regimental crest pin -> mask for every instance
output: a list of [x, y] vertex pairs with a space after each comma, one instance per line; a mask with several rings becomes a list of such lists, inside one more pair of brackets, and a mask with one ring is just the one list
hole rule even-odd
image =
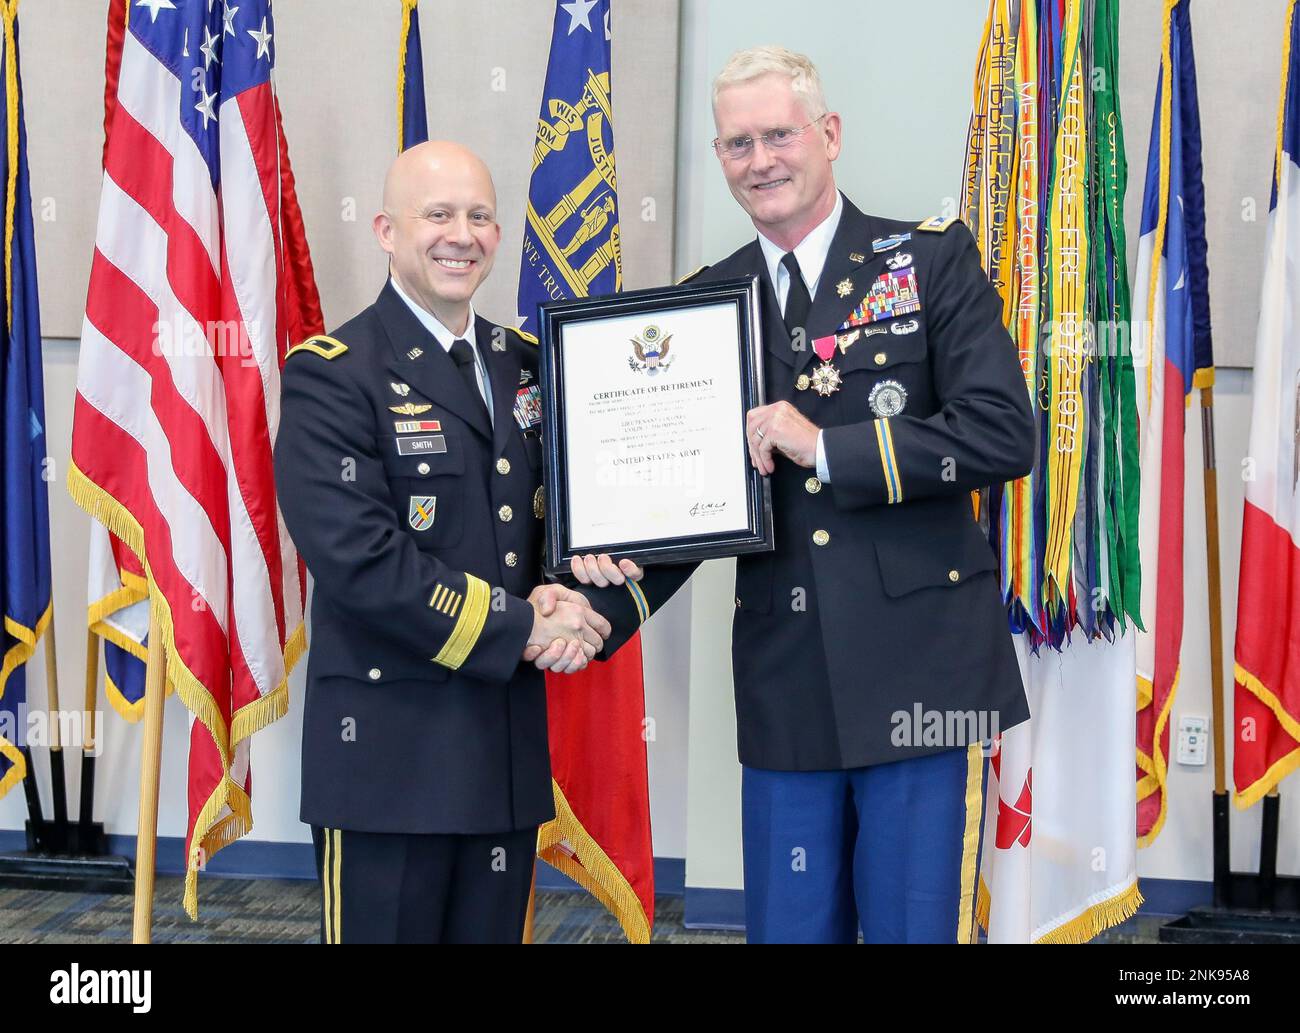
[[434, 523], [436, 507], [436, 496], [420, 496], [412, 495], [409, 500], [408, 521], [410, 527], [416, 532], [428, 530]]
[[879, 418], [887, 418], [897, 415], [903, 411], [907, 398], [907, 393], [902, 384], [895, 380], [889, 379], [876, 383], [870, 392], [868, 401], [872, 412]]
[[408, 402], [398, 406], [389, 406], [391, 412], [401, 415], [410, 416], [416, 416], [428, 411], [432, 408], [432, 404], [420, 404]]
[[667, 370], [675, 359], [669, 357], [672, 334], [664, 335], [658, 326], [649, 325], [637, 336], [632, 338], [633, 354], [628, 360], [629, 366], [632, 370], [654, 376], [660, 371]]
[[411, 390], [408, 384], [396, 382], [390, 382], [390, 386], [395, 393], [400, 397], [406, 397]]
[[846, 297], [853, 291], [854, 287], [852, 280], [847, 277], [838, 283], [836, 287], [837, 293], [840, 298]]

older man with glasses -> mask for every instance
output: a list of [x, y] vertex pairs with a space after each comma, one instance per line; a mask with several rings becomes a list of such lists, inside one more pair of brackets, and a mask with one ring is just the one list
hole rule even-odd
[[[709, 280], [757, 275], [761, 281], [767, 403], [746, 414], [751, 462], [772, 481], [776, 550], [738, 559], [733, 657], [742, 793], [747, 932], [751, 941], [853, 942], [861, 930], [867, 942], [970, 942], [983, 803], [983, 742], [1029, 716], [998, 585], [995, 557], [972, 512], [971, 491], [1024, 476], [1035, 458], [1035, 426], [1025, 380], [970, 232], [953, 218], [900, 221], [864, 214], [837, 190], [832, 167], [841, 149], [842, 118], [827, 108], [817, 70], [807, 58], [775, 46], [736, 53], [714, 81], [715, 149], [731, 192], [753, 222], [758, 237], [699, 276]], [[690, 565], [641, 570], [629, 561], [585, 556], [573, 569], [615, 628], [606, 648], [615, 647], [636, 627], [637, 613], [659, 607], [691, 573]], [[621, 584], [633, 581], [645, 602], [634, 608]]]

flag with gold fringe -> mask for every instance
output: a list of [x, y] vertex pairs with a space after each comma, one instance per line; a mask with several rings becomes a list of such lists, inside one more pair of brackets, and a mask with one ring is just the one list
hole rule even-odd
[[1184, 606], [1184, 496], [1186, 412], [1192, 390], [1213, 383], [1200, 126], [1189, 0], [1165, 0], [1162, 51], [1148, 156], [1134, 292], [1138, 318], [1134, 328], [1134, 351], [1143, 361], [1137, 397], [1141, 433], [1140, 550], [1147, 575], [1140, 589], [1141, 629], [1137, 641], [1137, 832], [1141, 846], [1149, 845], [1161, 831], [1167, 810], [1166, 786], [1170, 735], [1169, 723], [1179, 678]]
[[398, 152], [428, 140], [428, 131], [418, 4], [418, 0], [402, 0], [402, 16], [398, 54], [397, 102]]
[[5, 100], [0, 119], [4, 139], [0, 151], [3, 184], [4, 314], [0, 329], [0, 395], [3, 399], [3, 499], [0, 511], [0, 602], [4, 611], [3, 642], [0, 654], [0, 796], [28, 776], [25, 668], [52, 619], [48, 476], [41, 340], [25, 124], [18, 49], [17, 0], [0, 0], [0, 77]]
[[[538, 854], [591, 892], [614, 914], [631, 942], [648, 942], [653, 919], [654, 888], [646, 755], [644, 693], [639, 633], [609, 659], [573, 676], [547, 676], [548, 718], [556, 818], [539, 831]], [[623, 287], [610, 84], [610, 0], [593, 3], [556, 3], [547, 73], [532, 162], [518, 294], [518, 310], [526, 330], [535, 330], [539, 304], [550, 300], [611, 294]]]
[[[90, 533], [87, 597], [87, 621], [89, 630], [102, 640], [106, 699], [124, 719], [135, 723], [143, 717], [149, 614], [147, 582], [140, 562], [125, 543], [97, 521], [92, 521]], [[110, 2], [108, 9], [105, 73], [104, 163], [108, 154], [107, 142], [115, 111], [128, 6], [126, 2]], [[166, 691], [170, 694], [173, 687], [168, 681]]]
[[1030, 704], [1031, 720], [1001, 735], [990, 761], [978, 913], [991, 942], [1079, 942], [1130, 916], [1139, 904], [1133, 824], [1133, 620], [1140, 574], [1136, 546], [1137, 435], [1122, 216], [1127, 173], [1118, 104], [1118, 0], [992, 0], [978, 58], [963, 188], [964, 216], [977, 240], [987, 274], [1004, 299], [1004, 321], [1019, 351], [1026, 391], [1036, 400], [1038, 460], [1026, 478], [991, 489], [987, 512], [991, 539], [999, 554], [1002, 587]]
[[1254, 370], [1254, 396], [1248, 455], [1254, 465], [1246, 482], [1236, 631], [1233, 768], [1237, 807], [1250, 807], [1300, 766], [1300, 323], [1296, 307], [1300, 299], [1300, 26], [1296, 18], [1296, 0], [1288, 4], [1273, 183]]
[[[251, 735], [288, 710], [287, 676], [304, 649], [304, 571], [285, 529], [274, 494], [271, 453], [279, 421], [279, 370], [288, 345], [323, 328], [272, 77], [276, 31], [268, 0], [215, 7], [203, 0], [128, 7], [109, 118], [99, 214], [82, 335], [68, 484], [74, 499], [131, 551], [143, 580], [153, 625], [163, 635], [167, 678], [190, 711], [185, 908], [197, 915], [197, 874], [210, 856], [252, 829]], [[116, 577], [141, 602], [128, 565], [115, 559]]]

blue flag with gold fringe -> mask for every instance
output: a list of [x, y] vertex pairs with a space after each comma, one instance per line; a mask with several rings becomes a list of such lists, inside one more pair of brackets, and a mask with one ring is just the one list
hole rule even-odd
[[402, 20], [399, 44], [398, 71], [398, 152], [428, 140], [428, 131], [418, 10], [418, 0], [402, 0]]
[[25, 776], [26, 766], [19, 748], [24, 734], [25, 673], [22, 665], [33, 655], [37, 643], [51, 621], [51, 574], [42, 360], [33, 229], [18, 58], [17, 0], [0, 0], [0, 18], [3, 22], [0, 59], [5, 102], [0, 111], [0, 166], [4, 185], [4, 319], [0, 326], [0, 349], [3, 407], [3, 507], [0, 513], [0, 551], [3, 555], [0, 594], [4, 612], [3, 659], [0, 663], [0, 796]]
[[[538, 829], [538, 855], [592, 893], [617, 918], [630, 942], [649, 942], [653, 920], [654, 882], [645, 743], [640, 734], [645, 722], [643, 669], [639, 636], [634, 636], [609, 660], [574, 675], [547, 675], [548, 724], [556, 818]], [[527, 332], [536, 331], [539, 305], [549, 301], [616, 293], [622, 286], [622, 277], [610, 81], [611, 35], [610, 0], [563, 0], [556, 5], [549, 59], [532, 161], [517, 302]]]
[[622, 288], [621, 256], [610, 81], [610, 0], [581, 0], [557, 3], [552, 40], [532, 162], [517, 305], [524, 330], [536, 331], [538, 305], [549, 301], [614, 293]]

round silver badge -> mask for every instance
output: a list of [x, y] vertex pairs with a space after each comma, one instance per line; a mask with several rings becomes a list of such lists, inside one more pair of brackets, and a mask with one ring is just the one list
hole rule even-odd
[[907, 398], [906, 389], [898, 382], [894, 380], [885, 380], [876, 384], [871, 390], [868, 401], [872, 411], [878, 418], [887, 418], [901, 413], [905, 406]]

